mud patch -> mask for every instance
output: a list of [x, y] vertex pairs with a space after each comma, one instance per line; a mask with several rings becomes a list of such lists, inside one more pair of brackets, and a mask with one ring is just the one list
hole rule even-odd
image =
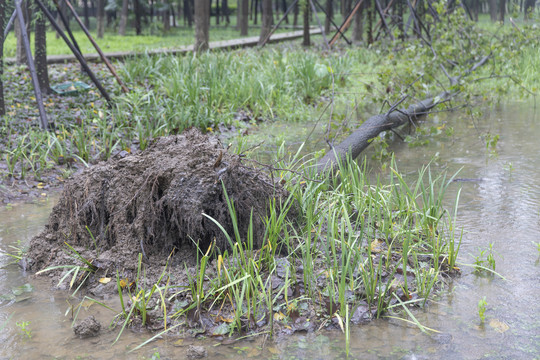
[[180, 267], [185, 271], [184, 265], [196, 265], [196, 244], [206, 250], [213, 242], [221, 250], [229, 249], [229, 243], [222, 231], [209, 217], [215, 219], [230, 235], [234, 233], [226, 196], [232, 200], [236, 209], [239, 234], [246, 235], [251, 221], [253, 225], [254, 247], [260, 247], [264, 232], [264, 217], [271, 199], [282, 197], [287, 193], [276, 185], [264, 173], [243, 164], [240, 157], [229, 153], [218, 140], [193, 129], [181, 135], [160, 138], [145, 151], [140, 154], [112, 160], [95, 165], [67, 182], [58, 204], [54, 208], [43, 232], [32, 239], [28, 253], [28, 264], [32, 270], [37, 271], [47, 267], [79, 263], [90, 267], [81, 260], [86, 258], [100, 275], [115, 274], [118, 268], [123, 276], [137, 270], [138, 255], [142, 254], [148, 273], [159, 275], [168, 259], [171, 267]]

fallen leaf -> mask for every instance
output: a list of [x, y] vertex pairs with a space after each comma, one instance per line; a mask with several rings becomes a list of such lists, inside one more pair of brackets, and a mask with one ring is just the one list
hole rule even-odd
[[105, 284], [109, 283], [111, 280], [111, 278], [102, 277], [104, 278], [100, 278], [99, 281], [100, 283]]
[[285, 319], [286, 316], [280, 311], [279, 313], [274, 313], [274, 320], [276, 321], [280, 321], [284, 319]]
[[497, 319], [492, 319], [491, 321], [490, 319], [489, 325], [496, 331], [500, 333], [503, 333], [509, 330], [509, 325]]

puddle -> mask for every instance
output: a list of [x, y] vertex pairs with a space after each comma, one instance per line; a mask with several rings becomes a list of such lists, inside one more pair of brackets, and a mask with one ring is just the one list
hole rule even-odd
[[[440, 125], [445, 121], [455, 129], [453, 137], [437, 137], [426, 146], [411, 148], [402, 143], [393, 145], [399, 169], [403, 173], [413, 174], [423, 164], [429, 163], [438, 152], [432, 167], [435, 173], [443, 169], [451, 173], [461, 169], [459, 178], [476, 180], [452, 183], [447, 194], [450, 208], [457, 193], [461, 189], [457, 226], [464, 229], [460, 258], [461, 263], [473, 263], [475, 256], [493, 244], [497, 272], [504, 276], [505, 280], [495, 276], [475, 274], [471, 267], [462, 266], [463, 274], [450, 283], [440, 297], [425, 310], [414, 313], [421, 324], [441, 332], [429, 336], [403, 321], [383, 319], [351, 329], [351, 359], [480, 359], [532, 359], [540, 356], [540, 254], [533, 242], [540, 242], [540, 144], [539, 114], [526, 104], [511, 104], [494, 110], [483, 119], [475, 121], [452, 114], [432, 118], [425, 126]], [[126, 352], [149, 338], [151, 334], [126, 331], [117, 344], [111, 346], [118, 332], [107, 330], [111, 316], [108, 311], [95, 305], [80, 312], [81, 319], [93, 313], [101, 322], [104, 329], [99, 337], [88, 340], [77, 340], [71, 329], [70, 313], [65, 316], [69, 300], [63, 292], [50, 290], [50, 282], [26, 276], [17, 265], [8, 265], [10, 258], [0, 257], [0, 294], [14, 293], [12, 289], [29, 283], [34, 288], [27, 300], [0, 300], [0, 358], [64, 359], [151, 358], [157, 350], [161, 359], [185, 357], [187, 347], [192, 341], [166, 337], [157, 340], [134, 354]], [[207, 347], [209, 358], [314, 359], [345, 359], [345, 337], [339, 333], [324, 332], [297, 335], [274, 341], [260, 337], [244, 340], [228, 345], [213, 346], [219, 342], [213, 338], [196, 342]], [[23, 247], [43, 225], [54, 200], [36, 205], [20, 205], [0, 210], [0, 248]], [[489, 154], [479, 135], [487, 131], [501, 136], [497, 146], [497, 156]], [[484, 296], [487, 302], [484, 325], [480, 323], [477, 304]], [[31, 337], [27, 337], [19, 324], [26, 321]], [[279, 125], [275, 133], [277, 138], [285, 125]], [[107, 303], [119, 309], [112, 299]], [[305, 126], [297, 134], [308, 131]]]

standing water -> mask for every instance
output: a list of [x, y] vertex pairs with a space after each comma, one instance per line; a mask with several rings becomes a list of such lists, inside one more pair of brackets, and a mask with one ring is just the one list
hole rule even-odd
[[[540, 117], [529, 105], [513, 104], [493, 111], [483, 119], [473, 121], [452, 115], [443, 118], [454, 128], [453, 137], [433, 138], [427, 146], [418, 147], [396, 144], [394, 149], [400, 173], [410, 174], [431, 161], [432, 172], [446, 171], [451, 175], [459, 170], [458, 179], [449, 187], [447, 208], [451, 210], [457, 193], [461, 188], [457, 224], [463, 231], [460, 259], [462, 275], [449, 282], [441, 294], [424, 309], [415, 312], [416, 319], [425, 326], [438, 331], [425, 335], [415, 326], [399, 320], [383, 319], [351, 329], [351, 358], [458, 359], [540, 359], [540, 244], [540, 187], [539, 126]], [[118, 332], [104, 329], [99, 337], [88, 340], [77, 339], [71, 329], [70, 300], [66, 293], [51, 291], [48, 280], [38, 280], [23, 273], [17, 265], [9, 265], [10, 258], [2, 257], [0, 263], [0, 358], [153, 358], [176, 358], [185, 356], [186, 348], [193, 340], [159, 339], [147, 345], [139, 352], [128, 354], [129, 350], [152, 336], [147, 333], [125, 332], [117, 344], [111, 345]], [[345, 358], [345, 340], [339, 332], [323, 332], [297, 335], [275, 341], [258, 337], [223, 346], [210, 339], [196, 341], [206, 347], [210, 358], [235, 358], [314, 359]], [[10, 250], [9, 246], [24, 247], [45, 222], [53, 201], [42, 204], [17, 206], [0, 211], [0, 249]], [[490, 252], [491, 247], [498, 276], [484, 272], [478, 273], [470, 266], [483, 251], [483, 260]], [[82, 308], [84, 318], [92, 313], [106, 326], [112, 315], [98, 305]], [[481, 136], [489, 132], [492, 139], [501, 136], [495, 147], [487, 148]], [[442, 118], [433, 117], [424, 126], [442, 126]], [[481, 321], [479, 303], [482, 299], [485, 319]], [[111, 299], [112, 306], [118, 308]]]

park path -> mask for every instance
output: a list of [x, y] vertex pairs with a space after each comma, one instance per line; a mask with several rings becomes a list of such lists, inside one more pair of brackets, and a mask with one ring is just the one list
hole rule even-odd
[[[116, 59], [120, 60], [129, 57], [145, 54], [153, 55], [168, 54], [183, 54], [193, 52], [194, 45], [188, 45], [175, 48], [157, 49], [149, 50], [143, 53], [131, 51], [123, 52], [112, 52], [104, 54], [110, 59]], [[240, 48], [253, 47], [257, 46], [259, 40], [259, 36], [242, 38], [210, 42], [208, 47], [212, 50], [222, 50]], [[268, 43], [273, 43], [292, 40], [303, 37], [303, 30], [273, 34]], [[48, 55], [47, 60], [48, 64], [71, 62], [77, 61], [76, 57], [72, 54], [67, 55]], [[100, 61], [99, 53], [90, 53], [88, 54], [82, 54], [87, 61]], [[321, 29], [313, 29], [310, 31], [311, 35], [316, 35], [321, 33]], [[9, 64], [15, 63], [15, 58], [6, 58], [5, 62]]]

